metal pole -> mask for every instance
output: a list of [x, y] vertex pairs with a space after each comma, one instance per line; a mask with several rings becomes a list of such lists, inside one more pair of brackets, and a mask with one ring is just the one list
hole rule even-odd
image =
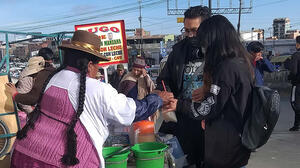
[[251, 31], [251, 41], [253, 41], [253, 34], [254, 28], [252, 26]]
[[265, 30], [263, 28], [262, 32], [263, 30], [263, 43], [264, 45], [265, 34]]
[[5, 63], [7, 63], [6, 67], [7, 65], [6, 70], [7, 68], [7, 73], [9, 73], [9, 57], [10, 59], [9, 50], [9, 44], [8, 37], [8, 33], [5, 34], [6, 40], [6, 56], [7, 62]]
[[108, 66], [103, 66], [105, 67], [102, 67], [104, 71], [104, 75], [103, 73], [105, 79], [105, 83], [106, 83], [110, 82], [108, 80], [108, 75], [107, 70]]
[[239, 13], [238, 22], [237, 29], [239, 36], [240, 34], [240, 26], [241, 14], [242, 4], [242, 0], [239, 0], [240, 3], [239, 8]]
[[167, 0], [167, 16], [169, 13], [169, 8], [170, 10], [169, 5], [169, 0]]
[[[4, 61], [7, 61], [8, 58], [8, 61], [10, 56], [9, 55], [9, 46], [8, 33], [5, 33], [6, 45], [6, 52], [5, 56], [1, 59], [0, 65], [0, 69], [4, 64], [5, 62], [6, 64], [8, 63]], [[7, 72], [8, 74], [9, 66], [9, 62], [7, 66], [6, 65]]]
[[[63, 65], [63, 60], [62, 51], [63, 50], [59, 49], [59, 53], [60, 65]], [[60, 46], [62, 44], [62, 40], [64, 35], [60, 36], [58, 36], [58, 42]]]
[[139, 4], [139, 11], [140, 17], [139, 15], [140, 29], [140, 56], [142, 56], [143, 44], [143, 36], [142, 32], [143, 34], [142, 29], [142, 17], [141, 8], [141, 4], [142, 0], [138, 0]]
[[211, 13], [212, 10], [212, 4], [211, 0], [208, 1], [209, 5], [208, 3], [209, 7]]

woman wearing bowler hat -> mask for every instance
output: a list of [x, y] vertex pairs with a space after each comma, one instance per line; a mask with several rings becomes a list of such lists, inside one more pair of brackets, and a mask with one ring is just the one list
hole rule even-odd
[[80, 30], [75, 32], [71, 40], [71, 44], [64, 44], [58, 47], [64, 50], [64, 61], [63, 65], [50, 75], [44, 84], [41, 94], [36, 107], [33, 112], [29, 114], [29, 120], [25, 126], [17, 134], [17, 140], [15, 144], [15, 149], [12, 156], [11, 167], [20, 167], [24, 168], [39, 167], [78, 167], [83, 168], [104, 167], [104, 160], [102, 156], [102, 146], [108, 135], [108, 125], [110, 121], [117, 122], [124, 125], [130, 125], [133, 121], [137, 121], [145, 119], [153, 114], [160, 107], [173, 96], [165, 92], [161, 92], [157, 94], [150, 94], [142, 100], [135, 100], [118, 93], [111, 85], [103, 83], [95, 79], [99, 68], [98, 61], [108, 61], [108, 59], [100, 54], [100, 47], [101, 41], [95, 34]]

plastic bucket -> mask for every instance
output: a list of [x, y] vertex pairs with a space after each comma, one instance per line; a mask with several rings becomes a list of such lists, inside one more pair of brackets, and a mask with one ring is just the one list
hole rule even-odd
[[139, 130], [139, 133], [142, 134], [154, 134], [154, 122], [146, 120], [141, 120], [143, 121], [140, 121], [133, 123], [133, 127], [134, 131]]
[[168, 146], [164, 144], [156, 142], [144, 142], [146, 143], [137, 144], [135, 145], [131, 148], [134, 153], [136, 161], [136, 167], [139, 168], [163, 168], [164, 166], [164, 150], [167, 149]]
[[[105, 167], [108, 168], [127, 168], [127, 164], [128, 156], [130, 152], [129, 150], [128, 150], [113, 156], [107, 159], [105, 159]], [[102, 151], [102, 154], [104, 158], [108, 155], [112, 153], [121, 149], [123, 148], [121, 147], [104, 147]]]

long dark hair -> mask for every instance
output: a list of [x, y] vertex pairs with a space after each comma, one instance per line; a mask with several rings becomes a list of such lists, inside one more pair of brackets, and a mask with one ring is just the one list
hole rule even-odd
[[76, 68], [80, 70], [80, 80], [78, 106], [77, 112], [76, 112], [68, 126], [66, 134], [67, 134], [66, 148], [65, 153], [61, 159], [61, 162], [65, 165], [70, 166], [75, 165], [79, 163], [79, 161], [76, 156], [77, 150], [77, 136], [74, 130], [76, 124], [79, 118], [83, 111], [84, 103], [85, 99], [86, 83], [86, 77], [88, 70], [88, 64], [91, 60], [95, 64], [99, 62], [100, 58], [90, 54], [76, 50], [68, 49], [64, 49], [64, 61], [63, 65], [50, 75], [44, 84], [36, 107], [32, 113], [30, 113], [28, 122], [26, 124], [17, 134], [17, 139], [22, 139], [26, 137], [27, 133], [30, 129], [34, 129], [35, 123], [41, 114], [41, 101], [46, 87], [52, 77], [67, 66]]
[[215, 15], [201, 23], [201, 24], [197, 32], [198, 42], [199, 40], [199, 46], [204, 54], [205, 56], [205, 64], [204, 71], [212, 75], [218, 69], [218, 65], [224, 60], [229, 58], [240, 57], [244, 58], [248, 65], [248, 67], [252, 77], [254, 76], [253, 70], [251, 62], [251, 56], [246, 50], [240, 41], [240, 37], [233, 26], [225, 16], [219, 15]]

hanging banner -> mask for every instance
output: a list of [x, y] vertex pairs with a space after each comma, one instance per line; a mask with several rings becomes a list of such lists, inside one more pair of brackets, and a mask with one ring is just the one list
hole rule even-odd
[[128, 63], [127, 43], [126, 38], [125, 31], [124, 20], [119, 20], [117, 21], [113, 21], [96, 23], [80, 25], [75, 25], [75, 30], [83, 30], [94, 33], [95, 34], [101, 39], [101, 53], [105, 56], [111, 60], [108, 62], [100, 62], [99, 65], [102, 66], [115, 64], [124, 63]]

